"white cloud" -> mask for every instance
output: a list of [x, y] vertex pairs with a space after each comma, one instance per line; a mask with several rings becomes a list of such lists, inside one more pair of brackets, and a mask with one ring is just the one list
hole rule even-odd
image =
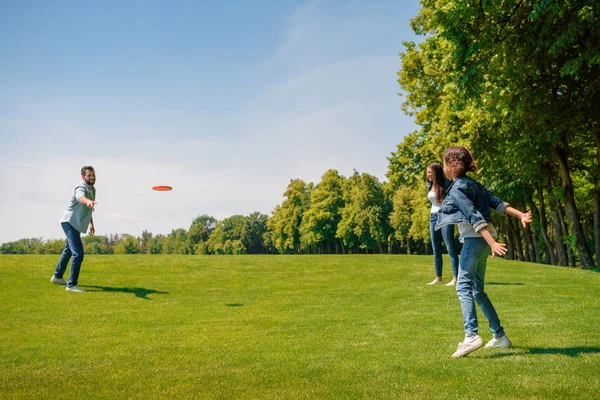
[[133, 216], [129, 215], [125, 213], [109, 213], [100, 219], [103, 221], [111, 221], [136, 222], [141, 222], [141, 220]]

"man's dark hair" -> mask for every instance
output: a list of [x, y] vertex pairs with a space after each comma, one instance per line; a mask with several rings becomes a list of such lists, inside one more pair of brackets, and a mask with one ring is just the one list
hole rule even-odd
[[84, 176], [86, 175], [86, 171], [95, 171], [93, 167], [91, 166], [83, 166], [81, 170], [81, 175]]

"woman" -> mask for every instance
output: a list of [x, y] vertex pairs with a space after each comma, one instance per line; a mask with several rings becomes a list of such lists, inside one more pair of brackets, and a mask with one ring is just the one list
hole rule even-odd
[[446, 248], [451, 259], [451, 263], [453, 274], [453, 279], [445, 286], [455, 286], [458, 274], [458, 256], [455, 250], [454, 243], [454, 225], [447, 225], [436, 231], [435, 227], [437, 220], [437, 213], [444, 198], [444, 193], [450, 182], [444, 178], [443, 170], [439, 163], [433, 163], [427, 166], [426, 174], [428, 197], [432, 204], [430, 212], [430, 234], [434, 257], [435, 270], [436, 278], [427, 285], [442, 284], [442, 268], [443, 264], [442, 253], [442, 240], [444, 241]]

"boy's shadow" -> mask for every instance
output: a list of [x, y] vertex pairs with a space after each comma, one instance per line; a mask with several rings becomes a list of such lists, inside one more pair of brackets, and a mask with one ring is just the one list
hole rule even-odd
[[553, 354], [566, 355], [570, 357], [577, 357], [583, 354], [589, 354], [600, 353], [600, 347], [594, 347], [576, 346], [578, 347], [556, 348], [529, 348], [528, 350], [529, 354]]
[[521, 350], [517, 352], [507, 353], [497, 353], [490, 356], [493, 358], [500, 358], [521, 355], [525, 355], [529, 354], [534, 355], [542, 355], [546, 354], [557, 355], [565, 355], [571, 357], [578, 357], [584, 354], [595, 354], [600, 353], [600, 347], [594, 347], [576, 346], [578, 347], [554, 348], [536, 348], [538, 347], [524, 348], [514, 347], [515, 350]]
[[121, 288], [101, 286], [91, 285], [81, 285], [87, 290], [92, 292], [97, 291], [109, 292], [132, 293], [137, 297], [149, 300], [151, 299], [147, 297], [150, 294], [169, 294], [169, 292], [162, 292], [157, 290], [134, 287], [135, 288]]

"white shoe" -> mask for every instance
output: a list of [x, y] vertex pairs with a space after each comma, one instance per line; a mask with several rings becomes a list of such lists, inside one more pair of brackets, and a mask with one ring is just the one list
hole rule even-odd
[[490, 340], [485, 346], [485, 347], [490, 348], [508, 348], [512, 346], [512, 343], [509, 338], [505, 335], [502, 336], [498, 338], [495, 337]]
[[52, 283], [60, 285], [67, 285], [67, 282], [62, 278], [57, 278], [53, 275], [50, 281]]
[[441, 279], [435, 278], [433, 281], [427, 284], [428, 285], [442, 284], [443, 283]]
[[85, 292], [85, 291], [77, 286], [73, 286], [71, 287], [67, 287], [66, 289], [67, 291], [80, 292]]
[[445, 285], [446, 286], [454, 286], [456, 285], [456, 281], [454, 280], [452, 280]]
[[480, 336], [476, 335], [471, 337], [465, 338], [465, 340], [459, 344], [456, 352], [452, 354], [452, 358], [456, 358], [464, 356], [478, 349], [483, 346], [483, 341]]

